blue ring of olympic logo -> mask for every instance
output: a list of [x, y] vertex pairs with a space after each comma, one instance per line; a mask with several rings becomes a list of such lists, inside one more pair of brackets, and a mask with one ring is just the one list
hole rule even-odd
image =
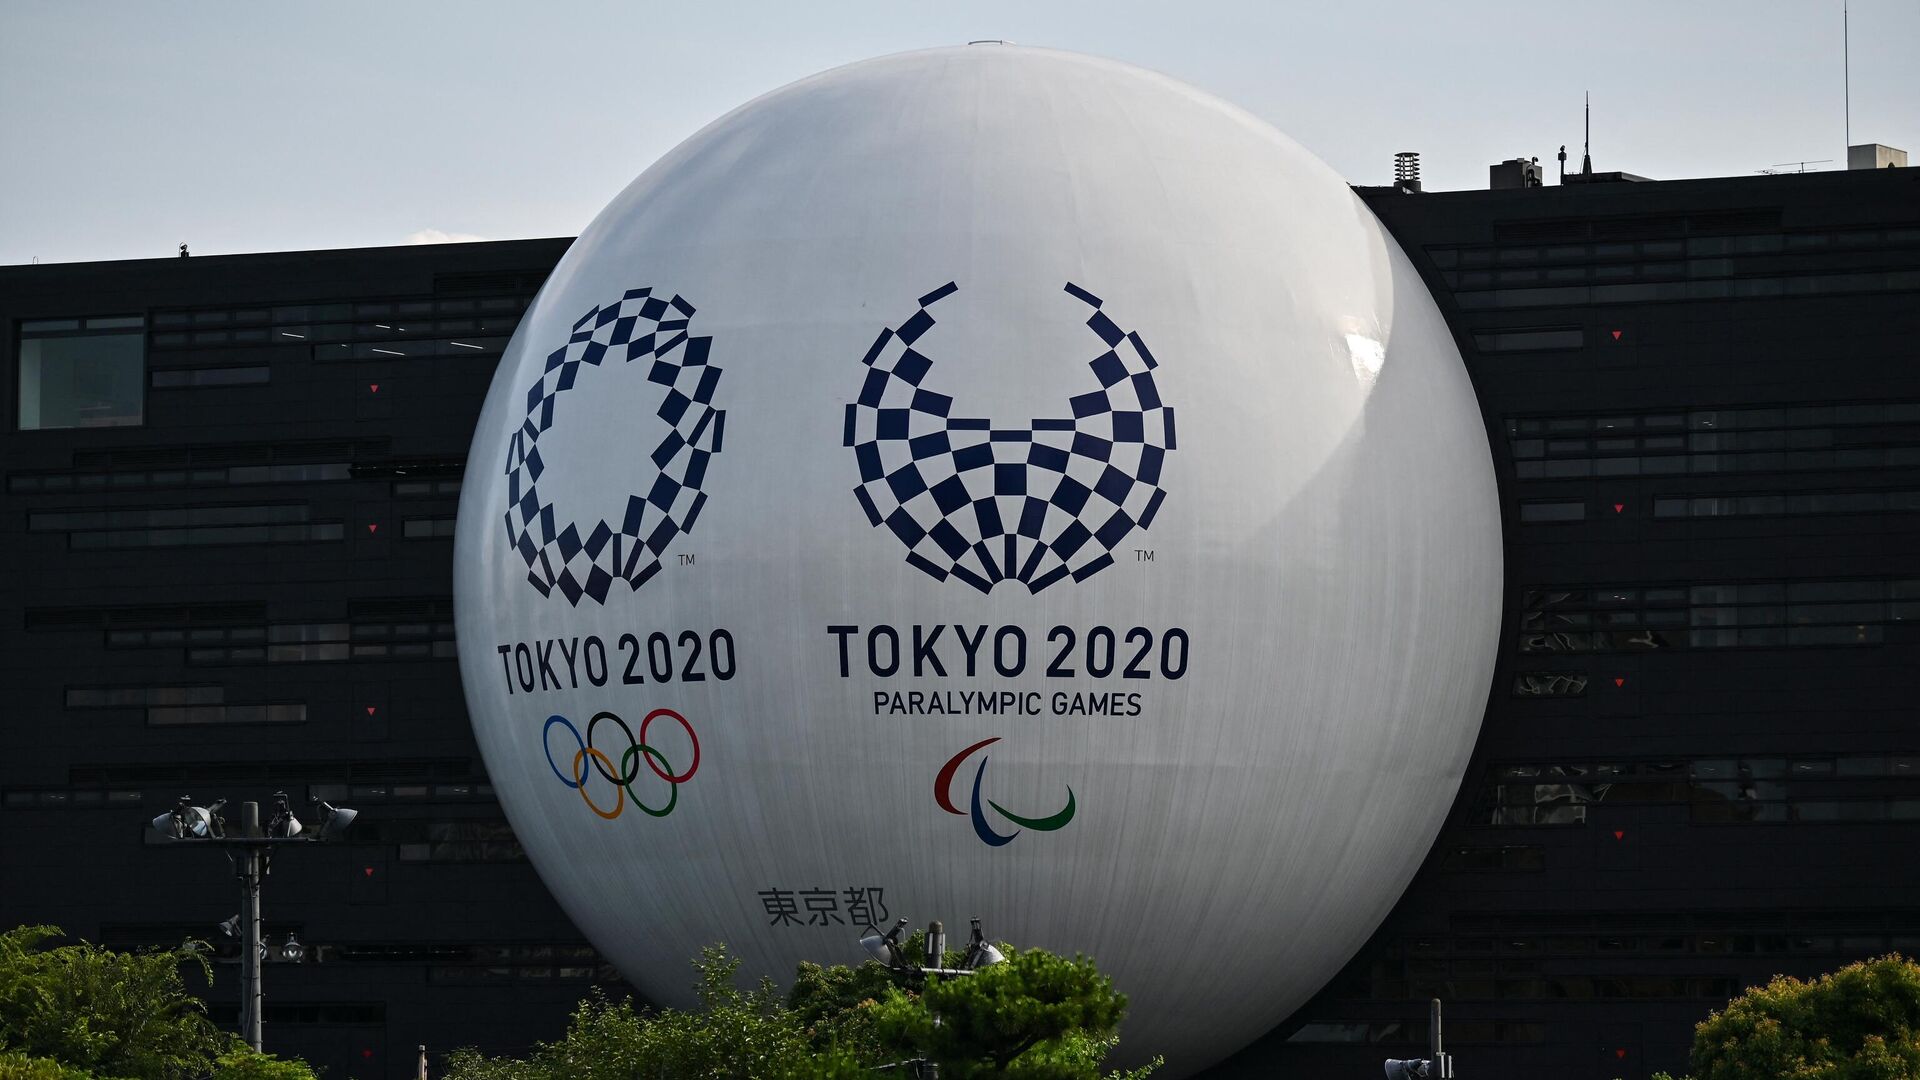
[[[507, 507], [503, 520], [508, 542], [526, 562], [528, 582], [545, 597], [557, 590], [575, 607], [585, 597], [603, 605], [617, 580], [637, 590], [660, 571], [663, 553], [678, 535], [692, 531], [708, 497], [703, 489], [711, 458], [721, 451], [726, 413], [713, 405], [722, 370], [709, 362], [712, 337], [691, 335], [689, 327], [696, 308], [677, 294], [667, 300], [648, 288], [628, 290], [617, 303], [591, 308], [574, 323], [566, 344], [547, 355], [542, 373], [525, 394], [525, 417], [509, 436], [505, 463]], [[641, 364], [647, 381], [666, 388], [655, 416], [667, 426], [648, 456], [656, 470], [651, 483], [629, 493], [621, 520], [573, 521], [540, 493], [539, 484], [557, 464], [542, 458], [540, 439], [566, 416], [560, 401], [586, 377], [628, 364]]]

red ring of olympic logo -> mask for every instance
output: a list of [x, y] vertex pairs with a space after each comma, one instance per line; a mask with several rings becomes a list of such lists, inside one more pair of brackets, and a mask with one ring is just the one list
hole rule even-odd
[[[621, 717], [610, 711], [597, 712], [590, 720], [584, 736], [572, 721], [559, 713], [550, 716], [543, 727], [542, 739], [547, 761], [555, 776], [567, 787], [577, 790], [590, 810], [601, 819], [612, 820], [621, 816], [628, 802], [651, 817], [665, 817], [677, 807], [678, 787], [696, 775], [702, 757], [696, 732], [684, 716], [671, 709], [661, 708], [650, 711], [642, 720], [638, 737]], [[676, 774], [665, 756], [646, 741], [652, 721], [664, 716], [676, 721], [685, 731], [692, 745], [692, 759], [684, 771]], [[643, 762], [652, 773], [670, 785], [670, 796], [663, 807], [648, 806], [632, 788]], [[617, 765], [607, 752], [594, 745], [597, 728], [604, 722], [612, 722], [630, 743], [621, 753]], [[555, 726], [562, 726], [575, 738], [577, 749], [566, 772], [555, 762], [549, 739]], [[614, 788], [615, 796], [611, 809], [596, 802], [588, 789], [589, 767]]]

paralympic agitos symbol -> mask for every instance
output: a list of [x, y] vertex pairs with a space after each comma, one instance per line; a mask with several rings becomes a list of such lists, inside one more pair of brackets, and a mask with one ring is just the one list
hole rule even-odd
[[[542, 729], [542, 740], [549, 766], [563, 785], [577, 790], [593, 814], [610, 821], [621, 816], [630, 797], [634, 806], [652, 817], [665, 817], [677, 807], [678, 787], [692, 778], [700, 765], [700, 748], [696, 733], [684, 716], [669, 708], [652, 709], [642, 720], [638, 738], [623, 719], [610, 711], [597, 712], [591, 719], [584, 737], [571, 720], [559, 714], [550, 715]], [[664, 716], [676, 721], [685, 731], [692, 745], [692, 760], [683, 773], [676, 773], [663, 754], [645, 741], [652, 721]], [[640, 778], [640, 764], [643, 759], [653, 774], [670, 785], [670, 796], [663, 808], [647, 806], [632, 789], [633, 782]], [[611, 757], [593, 744], [596, 728], [604, 721], [612, 721], [629, 740], [629, 745], [621, 754], [617, 767]], [[555, 726], [562, 726], [574, 736], [578, 747], [567, 773], [563, 773], [554, 759], [548, 740]], [[593, 771], [615, 788], [614, 807], [604, 810], [588, 791], [589, 760]]]
[[[975, 832], [984, 843], [996, 847], [1009, 843], [1020, 833], [998, 834], [989, 824], [983, 809], [982, 785], [989, 757], [983, 754], [973, 778], [970, 811], [963, 811], [954, 804], [951, 795], [952, 783], [959, 768], [970, 756], [1001, 739], [995, 736], [973, 744], [950, 759], [939, 771], [934, 788], [936, 803], [948, 813], [960, 816], [970, 816]], [[1069, 785], [1065, 806], [1057, 812], [1046, 817], [1032, 818], [1013, 813], [990, 799], [983, 800], [985, 804], [1014, 824], [1036, 831], [1049, 832], [1062, 828], [1073, 819], [1076, 807], [1074, 793]]]

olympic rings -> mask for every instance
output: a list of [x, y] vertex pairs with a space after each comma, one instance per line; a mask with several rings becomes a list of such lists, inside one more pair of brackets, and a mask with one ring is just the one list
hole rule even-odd
[[[629, 801], [647, 815], [658, 818], [667, 816], [677, 807], [679, 786], [692, 778], [699, 768], [701, 752], [696, 732], [685, 717], [672, 709], [660, 708], [647, 713], [640, 725], [639, 738], [620, 716], [607, 710], [596, 713], [590, 720], [584, 736], [571, 720], [559, 714], [550, 715], [542, 729], [543, 747], [551, 770], [564, 786], [578, 791], [590, 810], [604, 821], [620, 818]], [[692, 743], [693, 760], [685, 771], [677, 774], [663, 752], [645, 742], [652, 721], [664, 715], [678, 722]], [[671, 787], [667, 804], [659, 808], [646, 805], [631, 785], [641, 776], [639, 765], [643, 760], [652, 772]], [[607, 752], [594, 746], [596, 730], [601, 721], [611, 721], [628, 738], [629, 746], [621, 753], [617, 765]], [[576, 748], [569, 771], [563, 773], [552, 753], [550, 738], [553, 727], [562, 726], [575, 738]], [[611, 810], [596, 802], [588, 790], [589, 761], [594, 772], [614, 786], [616, 797]]]

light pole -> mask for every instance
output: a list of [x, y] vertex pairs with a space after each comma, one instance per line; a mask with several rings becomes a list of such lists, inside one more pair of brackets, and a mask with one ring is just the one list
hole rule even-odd
[[[858, 942], [874, 959], [899, 976], [917, 975], [922, 978], [938, 976], [971, 976], [984, 967], [1004, 962], [1005, 956], [985, 938], [980, 917], [971, 918], [971, 933], [967, 949], [958, 968], [943, 967], [947, 939], [942, 922], [935, 919], [927, 927], [921, 965], [911, 963], [901, 940], [909, 919], [903, 915], [888, 932], [882, 935], [876, 925], [868, 924], [868, 934]], [[920, 1080], [938, 1080], [938, 1063], [923, 1057], [877, 1067], [876, 1071], [889, 1071], [903, 1067]]]
[[[242, 888], [242, 911], [222, 927], [233, 925], [242, 939], [240, 1024], [242, 1037], [254, 1051], [262, 1051], [262, 999], [261, 968], [265, 950], [262, 938], [261, 891], [276, 849], [289, 844], [311, 844], [339, 837], [359, 814], [355, 810], [335, 807], [317, 798], [310, 800], [321, 812], [320, 824], [310, 833], [292, 813], [286, 792], [274, 793], [274, 814], [263, 831], [258, 802], [242, 802], [239, 834], [229, 834], [221, 811], [227, 800], [218, 800], [206, 807], [194, 806], [190, 797], [182, 796], [173, 810], [152, 819], [151, 826], [171, 841], [197, 845], [213, 845], [223, 849]], [[304, 955], [304, 948], [290, 939], [282, 948], [283, 955], [294, 960]]]
[[1430, 1059], [1387, 1059], [1384, 1064], [1387, 1080], [1454, 1080], [1452, 1056], [1444, 1051], [1442, 1037], [1442, 1005], [1439, 998], [1430, 999], [1429, 1047]]

